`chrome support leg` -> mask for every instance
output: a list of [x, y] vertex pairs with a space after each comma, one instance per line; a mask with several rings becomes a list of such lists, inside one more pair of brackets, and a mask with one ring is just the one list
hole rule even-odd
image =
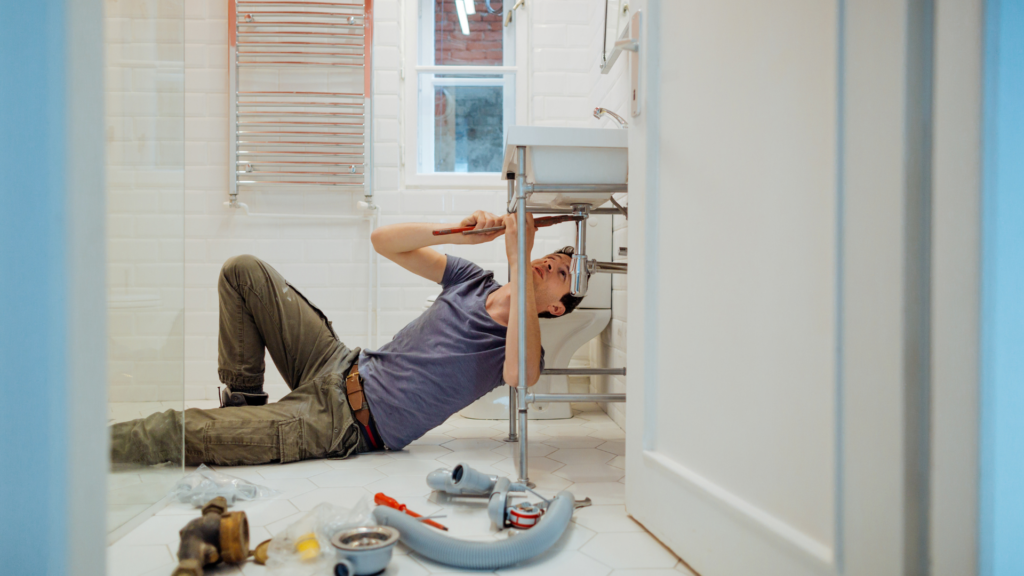
[[[509, 434], [504, 442], [519, 442], [519, 437], [517, 432], [518, 404], [518, 387], [509, 385]], [[508, 186], [507, 203], [511, 203], [515, 196], [515, 179], [508, 179]]]
[[527, 426], [528, 406], [526, 401], [527, 387], [527, 371], [526, 360], [527, 352], [526, 329], [526, 296], [527, 268], [529, 264], [527, 260], [525, 231], [527, 221], [525, 179], [525, 147], [517, 147], [518, 173], [516, 177], [517, 220], [518, 236], [517, 264], [518, 306], [518, 396], [519, 444], [519, 475], [518, 482], [533, 487], [528, 477], [528, 455]]
[[503, 441], [508, 442], [518, 442], [519, 438], [517, 432], [517, 424], [518, 412], [517, 408], [518, 402], [518, 387], [509, 386], [509, 436]]

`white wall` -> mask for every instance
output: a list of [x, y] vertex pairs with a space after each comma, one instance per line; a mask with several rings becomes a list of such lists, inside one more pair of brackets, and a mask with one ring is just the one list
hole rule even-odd
[[[109, 0], [105, 1], [105, 133], [107, 160], [107, 256], [109, 396], [111, 402], [182, 401], [183, 351], [184, 121], [184, 69], [182, 8], [180, 3]], [[118, 411], [110, 413], [116, 417], [138, 416], [142, 413]]]
[[[366, 224], [258, 219], [234, 214], [221, 206], [227, 199], [227, 14], [224, 0], [187, 0], [185, 32], [185, 186], [186, 202], [185, 375], [187, 400], [216, 398], [217, 274], [225, 258], [247, 252], [269, 261], [332, 319], [341, 340], [352, 346], [373, 346], [366, 332], [368, 253]], [[598, 126], [590, 112], [598, 104], [623, 112], [625, 94], [610, 95], [609, 80], [598, 75], [603, 2], [535, 0], [515, 16], [529, 22], [530, 70], [529, 124], [568, 126]], [[497, 180], [493, 188], [457, 190], [413, 189], [404, 187], [401, 163], [414, 164], [402, 144], [403, 82], [413, 79], [411, 72], [401, 77], [405, 31], [400, 0], [375, 1], [374, 104], [375, 201], [382, 209], [381, 225], [407, 221], [456, 221], [477, 208], [501, 213], [507, 188]], [[439, 291], [438, 287], [385, 261], [380, 268], [381, 292], [380, 345], [420, 313], [426, 297]], [[360, 193], [278, 193], [244, 194], [239, 198], [255, 212], [355, 214]], [[501, 283], [508, 279], [502, 242], [484, 245], [444, 248], [494, 270]], [[541, 231], [534, 254], [551, 251], [571, 242], [571, 227]], [[271, 395], [287, 391], [272, 368], [267, 374]]]
[[[627, 276], [617, 274], [612, 276], [612, 321], [599, 338], [591, 343], [590, 354], [594, 367], [626, 367], [627, 300]], [[630, 121], [630, 84], [628, 58], [622, 55], [608, 74], [597, 76], [588, 94], [588, 111], [599, 106], [609, 109]], [[626, 377], [622, 376], [591, 377], [591, 393], [626, 393]], [[614, 215], [613, 220], [613, 261], [628, 261], [628, 257], [618, 255], [620, 247], [628, 247], [628, 224], [626, 218]], [[590, 38], [586, 52], [590, 54], [600, 54], [602, 43], [600, 29], [604, 22], [603, 3], [594, 3], [602, 5], [593, 11], [597, 33]], [[625, 403], [606, 403], [601, 406], [616, 423], [625, 428]], [[615, 22], [609, 13], [610, 39], [618, 37], [618, 32], [614, 30]], [[628, 195], [620, 194], [615, 197], [622, 205], [628, 205]], [[616, 126], [610, 118], [597, 123], [603, 127]]]

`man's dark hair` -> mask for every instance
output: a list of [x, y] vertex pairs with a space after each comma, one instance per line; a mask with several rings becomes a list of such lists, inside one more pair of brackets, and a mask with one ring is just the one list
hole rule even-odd
[[[582, 296], [574, 296], [570, 293], [566, 293], [560, 300], [565, 309], [565, 310], [562, 316], [569, 314], [582, 302], [583, 298]], [[568, 256], [571, 258], [574, 254], [574, 247], [570, 246], [567, 246], [553, 253], [555, 254], [563, 254]], [[545, 311], [538, 314], [539, 318], [555, 318], [559, 317]]]

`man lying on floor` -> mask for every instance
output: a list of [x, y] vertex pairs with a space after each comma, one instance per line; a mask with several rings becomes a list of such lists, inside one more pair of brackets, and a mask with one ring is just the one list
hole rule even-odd
[[[449, 225], [410, 223], [385, 226], [373, 232], [372, 241], [377, 252], [412, 272], [442, 285], [443, 289], [433, 305], [377, 351], [350, 349], [338, 340], [329, 320], [268, 264], [252, 256], [237, 256], [224, 263], [219, 280], [219, 379], [226, 385], [219, 409], [172, 410], [112, 426], [112, 462], [150, 464], [180, 460], [183, 430], [186, 464], [209, 463], [232, 465], [288, 462], [311, 458], [343, 458], [359, 452], [401, 449], [503, 382], [517, 383], [518, 290], [516, 281], [500, 287], [491, 273], [464, 259], [439, 253], [430, 246], [442, 243], [474, 244], [493, 240], [503, 233], [433, 236], [432, 231]], [[538, 317], [556, 317], [572, 311], [582, 299], [569, 294], [571, 247], [531, 262], [532, 274], [526, 293], [527, 383], [537, 382], [543, 363]], [[460, 224], [480, 229], [505, 224], [505, 245], [512, 278], [517, 278], [517, 226], [515, 215], [500, 217], [479, 210]], [[265, 348], [292, 391], [274, 404], [263, 391]], [[528, 260], [536, 230], [529, 216], [526, 246]]]

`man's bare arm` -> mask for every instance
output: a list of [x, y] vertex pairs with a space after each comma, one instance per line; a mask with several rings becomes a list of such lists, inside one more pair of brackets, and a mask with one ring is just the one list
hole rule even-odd
[[[505, 382], [512, 386], [517, 386], [519, 381], [518, 349], [519, 319], [518, 259], [517, 218], [515, 214], [505, 216], [506, 236], [506, 250], [510, 268], [511, 301], [506, 340], [506, 352], [503, 373]], [[536, 231], [532, 215], [527, 214], [526, 249], [526, 257], [527, 275], [525, 305], [525, 324], [527, 354], [526, 358], [527, 376], [526, 381], [528, 386], [532, 386], [540, 379], [541, 337], [534, 288], [534, 273], [530, 259]]]
[[[442, 280], [447, 262], [447, 256], [429, 247], [442, 244], [476, 244], [493, 240], [503, 233], [468, 235], [457, 234], [434, 236], [433, 231], [452, 227], [452, 224], [418, 223], [401, 223], [381, 227], [374, 231], [371, 238], [374, 248], [378, 253], [413, 273], [438, 283]], [[502, 218], [486, 212], [478, 211], [462, 221], [459, 226], [473, 226], [478, 229], [488, 227], [501, 226]]]

